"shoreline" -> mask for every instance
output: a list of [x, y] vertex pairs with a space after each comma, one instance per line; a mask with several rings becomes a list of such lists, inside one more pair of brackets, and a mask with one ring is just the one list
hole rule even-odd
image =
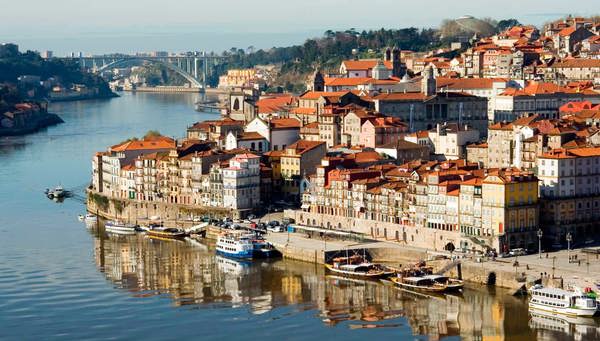
[[[491, 261], [474, 256], [459, 259], [460, 266], [450, 265], [455, 261], [450, 258], [452, 254], [394, 243], [365, 235], [367, 241], [360, 243], [353, 241], [334, 239], [307, 238], [304, 233], [267, 233], [266, 238], [286, 258], [321, 265], [325, 263], [325, 253], [347, 249], [366, 249], [376, 262], [396, 264], [411, 264], [424, 259], [437, 270], [452, 266], [444, 273], [460, 278], [469, 283], [487, 286], [494, 286], [509, 289], [515, 294], [530, 286], [536, 281], [542, 280], [538, 266], [525, 269], [525, 263], [520, 267], [512, 267], [512, 259]], [[179, 219], [184, 215], [203, 215], [226, 216], [231, 212], [213, 208], [197, 207], [185, 205], [110, 198], [102, 194], [87, 190], [87, 211], [107, 220], [119, 220], [129, 223], [143, 224], [149, 222], [151, 216], [160, 216], [163, 223], [180, 227], [187, 227], [200, 224], [191, 220]], [[221, 229], [210, 224], [207, 233], [208, 238], [217, 236]], [[443, 254], [449, 257], [445, 259], [437, 259], [435, 257]]]
[[98, 95], [94, 95], [90, 96], [86, 95], [69, 97], [59, 98], [46, 98], [46, 100], [50, 103], [71, 102], [80, 101], [93, 100], [108, 99], [117, 98], [121, 96], [111, 90], [110, 94]]
[[64, 120], [56, 114], [50, 113], [39, 114], [42, 116], [35, 119], [34, 122], [28, 122], [28, 126], [20, 128], [0, 128], [0, 136], [20, 136], [34, 133], [48, 127], [64, 123]]

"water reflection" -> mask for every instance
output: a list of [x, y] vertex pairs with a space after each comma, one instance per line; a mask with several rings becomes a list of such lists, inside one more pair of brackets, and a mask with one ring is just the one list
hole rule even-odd
[[220, 308], [243, 307], [253, 314], [263, 314], [281, 306], [294, 305], [300, 310], [315, 310], [325, 326], [353, 329], [404, 330], [416, 336], [425, 336], [432, 341], [458, 335], [465, 340], [494, 340], [570, 339], [579, 340], [583, 334], [598, 336], [596, 327], [561, 327], [559, 322], [540, 322], [539, 317], [529, 318], [526, 300], [507, 295], [505, 291], [491, 292], [486, 288], [467, 288], [461, 296], [430, 296], [402, 290], [380, 282], [353, 280], [326, 275], [321, 266], [284, 260], [265, 262], [242, 262], [214, 255], [214, 245], [201, 243], [155, 241], [141, 235], [129, 236], [111, 236], [94, 229], [96, 265], [116, 287], [130, 291], [133, 296], [140, 297], [168, 295], [175, 306], [193, 306], [199, 308]]

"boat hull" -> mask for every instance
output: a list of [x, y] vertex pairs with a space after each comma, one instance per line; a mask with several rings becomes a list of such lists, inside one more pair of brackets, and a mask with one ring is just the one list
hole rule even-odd
[[254, 257], [254, 252], [251, 250], [247, 251], [243, 251], [232, 253], [234, 252], [229, 252], [217, 249], [216, 252], [219, 255], [230, 258], [237, 259], [246, 259], [246, 260], [255, 258]]
[[348, 271], [334, 268], [331, 264], [325, 264], [326, 269], [332, 273], [338, 275], [346, 277], [354, 278], [371, 279], [379, 279], [384, 278], [389, 276], [389, 273], [382, 271], [372, 272], [374, 273], [356, 272]]
[[135, 227], [131, 226], [113, 225], [111, 225], [107, 224], [106, 226], [105, 224], [105, 230], [112, 233], [119, 234], [136, 234]]
[[408, 283], [404, 283], [400, 278], [391, 278], [392, 282], [396, 285], [404, 289], [422, 292], [439, 293], [454, 292], [462, 290], [464, 285], [462, 283], [458, 283], [446, 285], [438, 285], [424, 286], [416, 285]]
[[157, 231], [148, 230], [147, 232], [146, 232], [149, 237], [157, 239], [166, 239], [181, 240], [185, 238], [186, 234], [182, 232], [180, 233], [172, 233]]
[[599, 312], [596, 308], [585, 308], [555, 307], [551, 307], [529, 301], [529, 310], [534, 311], [540, 312], [548, 314], [554, 314], [561, 315], [569, 317], [591, 317], [598, 316]]

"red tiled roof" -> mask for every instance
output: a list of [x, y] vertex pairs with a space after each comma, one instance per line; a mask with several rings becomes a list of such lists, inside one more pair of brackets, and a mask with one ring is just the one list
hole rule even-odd
[[555, 68], [600, 68], [600, 59], [587, 59], [575, 58], [573, 59], [568, 59], [555, 63], [550, 67]]
[[558, 32], [558, 35], [563, 36], [568, 36], [574, 33], [577, 29], [575, 26], [570, 26], [572, 27], [565, 28]]
[[136, 150], [168, 149], [176, 147], [175, 141], [171, 138], [163, 136], [159, 136], [157, 137], [150, 137], [140, 140], [135, 140], [127, 141], [123, 143], [110, 147], [110, 151], [116, 152]]
[[273, 95], [268, 97], [264, 97], [260, 99], [255, 103], [258, 109], [258, 113], [267, 114], [275, 113], [284, 109], [285, 107], [290, 105], [295, 102], [296, 98], [294, 96], [287, 94], [281, 95]]
[[291, 129], [300, 128], [301, 124], [297, 119], [291, 118], [274, 118], [276, 119], [271, 119], [270, 122], [272, 129]]
[[[368, 70], [374, 68], [377, 64], [378, 60], [376, 59], [372, 59], [374, 60], [346, 60], [341, 63], [345, 66], [346, 70]], [[392, 69], [392, 63], [389, 61], [383, 61], [384, 65], [390, 70]]]
[[330, 92], [313, 91], [309, 91], [300, 96], [300, 99], [309, 100], [316, 100], [322, 97], [340, 97], [348, 93], [350, 91]]
[[244, 132], [236, 138], [239, 140], [258, 140], [265, 139], [265, 137], [260, 134], [256, 132]]
[[[321, 141], [298, 140], [298, 141], [288, 146], [287, 146], [286, 150], [291, 149], [297, 150], [296, 151], [296, 153], [302, 155], [302, 154], [311, 150], [321, 145], [325, 145], [325, 142]], [[281, 155], [285, 157], [285, 153]]]
[[292, 109], [292, 113], [300, 115], [309, 115], [317, 113], [315, 108], [310, 108], [298, 107]]

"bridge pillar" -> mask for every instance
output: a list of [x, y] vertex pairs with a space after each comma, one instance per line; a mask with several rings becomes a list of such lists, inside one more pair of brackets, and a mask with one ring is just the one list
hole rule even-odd
[[193, 71], [194, 71], [193, 75], [194, 73], [194, 78], [197, 79], [198, 79], [198, 61], [199, 61], [197, 57], [194, 57], [194, 66]]

